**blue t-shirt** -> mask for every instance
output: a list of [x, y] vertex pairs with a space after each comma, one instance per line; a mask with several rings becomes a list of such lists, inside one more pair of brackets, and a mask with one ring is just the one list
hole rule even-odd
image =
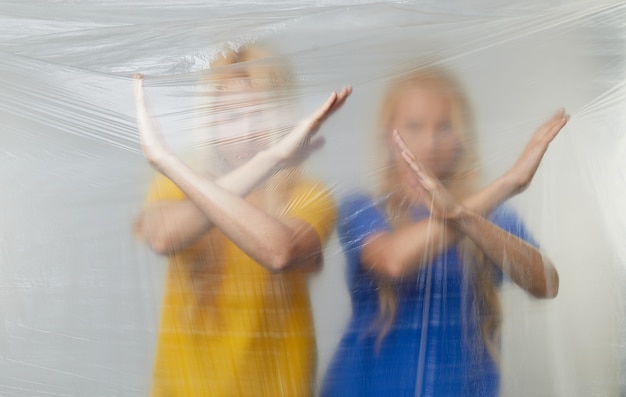
[[[377, 277], [360, 264], [361, 247], [371, 234], [391, 230], [380, 202], [373, 202], [369, 196], [358, 194], [349, 197], [340, 205], [338, 223], [339, 237], [347, 258], [347, 281], [351, 296], [352, 317], [326, 374], [321, 391], [321, 397], [348, 396], [420, 396], [424, 397], [459, 396], [497, 396], [499, 387], [499, 378], [497, 366], [487, 351], [483, 340], [477, 331], [477, 319], [473, 317], [473, 288], [464, 276], [456, 247], [452, 247], [439, 255], [415, 275], [393, 283], [397, 309], [391, 328], [379, 344], [380, 328]], [[500, 206], [488, 219], [506, 231], [534, 244], [530, 236], [515, 212]], [[417, 208], [411, 211], [412, 218], [416, 221], [429, 217], [428, 210]], [[495, 282], [500, 283], [502, 274], [498, 268]]]

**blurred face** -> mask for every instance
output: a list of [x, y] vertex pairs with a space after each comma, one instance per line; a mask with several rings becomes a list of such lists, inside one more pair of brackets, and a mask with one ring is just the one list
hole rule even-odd
[[[392, 120], [390, 131], [397, 129], [411, 151], [420, 162], [435, 176], [441, 180], [453, 174], [460, 147], [459, 135], [454, 131], [452, 119], [453, 102], [450, 98], [450, 94], [440, 89], [436, 84], [422, 86], [417, 86], [406, 90], [401, 97]], [[397, 150], [394, 150], [395, 156], [395, 163], [405, 183], [414, 178], [408, 166], [402, 159]]]
[[217, 112], [214, 116], [215, 124], [211, 131], [212, 135], [216, 142], [219, 153], [225, 161], [228, 168], [234, 169], [242, 165], [268, 146], [272, 129], [270, 125], [272, 112], [271, 105], [266, 102], [261, 93], [234, 81], [232, 88], [219, 98], [213, 108]]

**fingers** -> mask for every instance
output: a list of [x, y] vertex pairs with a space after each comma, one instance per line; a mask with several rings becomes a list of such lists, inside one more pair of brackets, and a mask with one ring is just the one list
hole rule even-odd
[[566, 124], [569, 120], [569, 114], [566, 114], [564, 109], [560, 108], [539, 130], [540, 137], [546, 140], [549, 144], [556, 136]]
[[144, 80], [143, 75], [139, 73], [135, 73], [134, 75], [133, 73], [133, 89], [136, 100], [140, 102], [143, 102], [143, 90]]
[[392, 133], [392, 137], [397, 146], [399, 147], [402, 152], [406, 152], [410, 157], [412, 160], [416, 160], [415, 157], [404, 141], [401, 137], [398, 130], [394, 129]]
[[401, 156], [404, 160], [420, 179], [422, 179], [423, 175], [423, 173], [420, 167], [415, 160], [408, 152], [402, 150], [401, 155]]
[[423, 168], [419, 162], [411, 152], [405, 144], [397, 132], [397, 130], [394, 130], [394, 137], [396, 141], [400, 146], [401, 152], [401, 156], [404, 160], [422, 181], [428, 176]]
[[552, 116], [552, 119], [557, 119], [557, 120], [562, 118], [565, 114], [565, 109], [563, 108], [559, 108], [556, 113]]
[[342, 89], [338, 95], [336, 103], [334, 105], [332, 110], [333, 112], [340, 108], [345, 102], [352, 92], [352, 88], [351, 86], [347, 86]]
[[340, 108], [345, 102], [348, 97], [352, 92], [352, 87], [350, 86], [346, 86], [337, 94], [336, 95], [336, 100], [332, 107], [329, 111], [333, 112]]
[[427, 191], [424, 187], [421, 181], [414, 172], [413, 174], [408, 175], [404, 178], [404, 182], [411, 188], [414, 193], [416, 193], [416, 198], [420, 198], [432, 197], [431, 192]]
[[403, 159], [409, 166], [414, 172], [423, 188], [429, 191], [433, 191], [436, 187], [436, 183], [432, 176], [426, 171], [419, 161], [418, 161], [402, 139], [397, 129], [393, 131], [393, 138], [396, 143], [401, 151], [401, 155]]
[[352, 86], [346, 86], [337, 94], [334, 90], [329, 98], [315, 113], [311, 119], [313, 123], [321, 123], [341, 107], [345, 102], [348, 97], [352, 91]]
[[352, 88], [349, 86], [343, 88], [337, 96], [336, 100], [332, 106], [323, 116], [319, 121], [322, 122], [333, 114], [342, 107], [345, 102], [352, 91]]
[[409, 166], [414, 172], [417, 177], [419, 182], [424, 189], [429, 192], [433, 192], [436, 188], [436, 183], [434, 179], [410, 153], [403, 151], [401, 155], [403, 159]]
[[552, 131], [556, 130], [557, 133], [565, 124], [566, 124], [569, 119], [569, 114], [566, 114], [564, 109], [562, 108], [561, 107], [551, 119], [549, 123], [551, 124], [550, 127]]
[[133, 86], [136, 88], [142, 88], [144, 83], [144, 79], [143, 75], [139, 73], [135, 73], [134, 75], [133, 73]]
[[333, 106], [336, 102], [338, 97], [336, 92], [334, 91], [333, 91], [330, 96], [324, 104], [313, 114], [312, 120], [315, 124], [315, 122], [319, 122], [323, 119]]

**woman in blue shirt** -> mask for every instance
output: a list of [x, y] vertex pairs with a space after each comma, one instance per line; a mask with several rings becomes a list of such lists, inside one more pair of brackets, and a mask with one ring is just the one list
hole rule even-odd
[[496, 396], [499, 388], [498, 358], [501, 316], [498, 289], [503, 274], [535, 297], [552, 298], [558, 293], [558, 274], [550, 261], [543, 257], [515, 212], [500, 205], [507, 199], [523, 191], [531, 181], [549, 144], [567, 122], [568, 116], [561, 110], [537, 130], [512, 168], [481, 191], [477, 189], [478, 167], [476, 144], [468, 103], [455, 80], [444, 71], [429, 67], [404, 76], [393, 83], [382, 103], [379, 127], [383, 161], [379, 196], [373, 199], [367, 194], [354, 194], [343, 200], [339, 215], [339, 236], [347, 258], [347, 279], [351, 295], [353, 314], [323, 383], [321, 396]]

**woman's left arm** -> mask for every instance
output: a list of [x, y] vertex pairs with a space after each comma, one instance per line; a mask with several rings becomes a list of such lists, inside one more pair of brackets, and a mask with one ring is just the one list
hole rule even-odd
[[485, 254], [492, 261], [502, 269], [519, 286], [534, 296], [540, 298], [553, 298], [558, 295], [559, 279], [558, 273], [549, 259], [543, 256], [539, 250], [517, 236], [508, 232], [481, 216], [463, 206], [455, 217], [447, 219], [449, 224], [471, 239]]
[[439, 181], [424, 168], [405, 146], [399, 134], [394, 133], [394, 138], [402, 152], [402, 157], [412, 169], [417, 177], [412, 187], [431, 203], [431, 215], [448, 224], [470, 239], [485, 253], [487, 257], [503, 270], [511, 279], [523, 289], [538, 298], [553, 298], [557, 296], [559, 285], [559, 279], [557, 271], [551, 262], [541, 254], [539, 250], [517, 236], [510, 233], [456, 201]]

